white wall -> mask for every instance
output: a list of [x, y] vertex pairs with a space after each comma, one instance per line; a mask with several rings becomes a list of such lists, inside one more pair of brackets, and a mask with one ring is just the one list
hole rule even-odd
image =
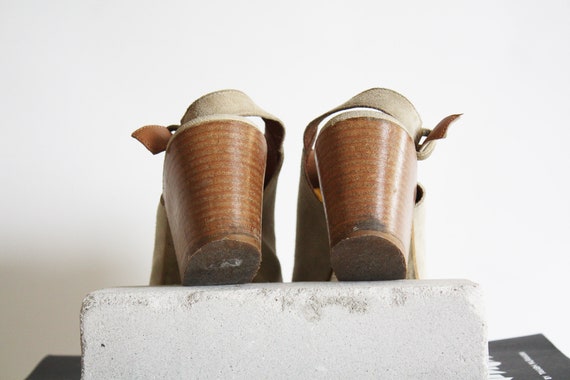
[[570, 202], [568, 197], [570, 74], [570, 3], [563, 1], [536, 2], [524, 1], [283, 1], [279, 2], [185, 1], [7, 1], [0, 1], [0, 174], [0, 378], [23, 378], [45, 354], [79, 354], [78, 313], [83, 295], [97, 288], [147, 283], [153, 242], [155, 208], [161, 189], [162, 156], [154, 157], [129, 135], [135, 128], [153, 123], [166, 125], [177, 122], [190, 102], [205, 93], [224, 88], [239, 88], [287, 124], [286, 160], [280, 181], [277, 210], [278, 248], [285, 274], [290, 279], [293, 257], [296, 196], [302, 132], [308, 121], [366, 88], [378, 86], [393, 88], [411, 99], [429, 127], [446, 115], [463, 111], [464, 115], [428, 161], [420, 163], [420, 179], [428, 189], [428, 261], [431, 278], [468, 278], [481, 283], [486, 291], [490, 339], [497, 339], [541, 332], [570, 355], [568, 292]]

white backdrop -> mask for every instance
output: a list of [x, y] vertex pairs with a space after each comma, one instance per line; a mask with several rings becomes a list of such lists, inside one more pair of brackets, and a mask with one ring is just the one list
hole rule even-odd
[[570, 202], [568, 195], [570, 75], [570, 2], [562, 1], [535, 2], [527, 1], [253, 1], [247, 2], [228, 1], [0, 1], [0, 121], [1, 125], [0, 268], [0, 378], [23, 378], [45, 354], [79, 354], [78, 310], [85, 293], [103, 287], [147, 284], [154, 236], [155, 209], [161, 190], [162, 156], [154, 157], [129, 135], [135, 128], [152, 123], [166, 125], [178, 122], [189, 103], [207, 92], [225, 88], [239, 88], [286, 123], [285, 163], [280, 180], [276, 210], [278, 251], [288, 281], [293, 263], [296, 199], [302, 133], [308, 121], [363, 90], [378, 86], [398, 90], [415, 104], [428, 128], [450, 113], [464, 113], [429, 160], [420, 163], [419, 175], [428, 192], [427, 239], [429, 278], [467, 278], [480, 283], [485, 290], [490, 339], [497, 339], [542, 332], [569, 356], [570, 352], [568, 293]]

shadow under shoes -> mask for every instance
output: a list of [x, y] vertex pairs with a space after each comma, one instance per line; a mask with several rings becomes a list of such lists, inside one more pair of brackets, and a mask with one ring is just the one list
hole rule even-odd
[[[284, 137], [284, 127], [279, 119], [261, 109], [245, 94], [236, 90], [224, 90], [205, 95], [190, 105], [178, 126], [144, 126], [132, 134], [154, 154], [165, 151], [163, 179], [163, 192], [158, 208], [154, 254], [150, 285], [184, 284], [195, 285], [233, 284], [252, 282], [282, 282], [280, 265], [276, 254], [274, 226], [274, 209], [277, 179], [283, 160], [282, 144]], [[248, 117], [260, 117], [266, 123], [264, 135]]]
[[424, 189], [417, 182], [417, 161], [425, 159], [432, 153], [436, 140], [444, 138], [448, 127], [459, 115], [452, 115], [445, 118], [432, 130], [422, 128], [420, 117], [411, 103], [399, 93], [386, 89], [374, 88], [363, 92], [312, 121], [305, 129], [298, 202], [296, 248], [293, 281], [326, 281], [337, 279], [343, 281], [368, 281], [419, 278], [422, 267]]

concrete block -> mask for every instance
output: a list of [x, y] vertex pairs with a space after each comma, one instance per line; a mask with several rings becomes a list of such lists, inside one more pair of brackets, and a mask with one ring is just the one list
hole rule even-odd
[[404, 280], [385, 282], [256, 284], [208, 287], [139, 287], [106, 289], [93, 292], [85, 298], [81, 313], [82, 373], [83, 379], [240, 379], [438, 379], [487, 379], [487, 353], [486, 325], [482, 310], [482, 297], [478, 285], [466, 280]]

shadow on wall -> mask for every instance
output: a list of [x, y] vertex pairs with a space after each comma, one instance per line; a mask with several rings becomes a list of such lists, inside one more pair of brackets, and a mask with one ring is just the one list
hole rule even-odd
[[[0, 298], [1, 302], [0, 323], [0, 377], [9, 379], [23, 378], [28, 375], [42, 358], [49, 354], [80, 355], [79, 315], [82, 301], [86, 294], [96, 289], [118, 285], [116, 280], [121, 278], [121, 268], [129, 267], [115, 262], [93, 261], [98, 255], [86, 251], [81, 257], [88, 257], [90, 261], [68, 260], [34, 262], [0, 263]], [[47, 251], [44, 257], [58, 257]]]

